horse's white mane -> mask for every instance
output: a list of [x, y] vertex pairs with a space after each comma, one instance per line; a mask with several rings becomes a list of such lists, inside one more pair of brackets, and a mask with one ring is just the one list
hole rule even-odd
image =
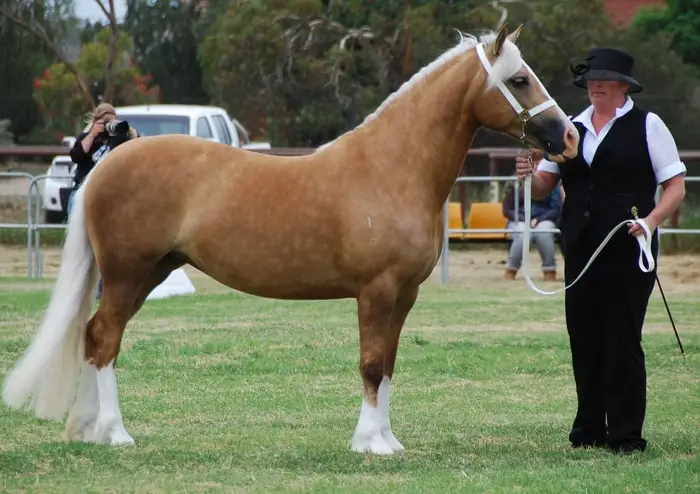
[[[456, 45], [443, 53], [429, 64], [423, 67], [408, 80], [403, 83], [396, 91], [389, 95], [375, 111], [367, 116], [357, 128], [364, 126], [381, 114], [383, 110], [425, 78], [429, 74], [433, 72], [454, 58], [474, 48], [480, 43], [488, 44], [496, 39], [498, 33], [488, 32], [478, 38], [473, 35], [457, 31], [460, 39]], [[496, 83], [507, 79], [521, 69], [523, 63], [519, 48], [507, 38], [499, 57], [493, 64], [488, 83], [487, 89], [491, 89]], [[317, 151], [330, 145], [332, 141], [317, 148]]]

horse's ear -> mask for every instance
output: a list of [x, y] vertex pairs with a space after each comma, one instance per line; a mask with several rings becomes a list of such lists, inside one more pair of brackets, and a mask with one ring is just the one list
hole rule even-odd
[[518, 28], [506, 37], [512, 42], [515, 43], [517, 40], [520, 34], [523, 24], [521, 24], [517, 27]]
[[498, 57], [500, 54], [504, 43], [507, 37], [508, 31], [508, 27], [507, 23], [504, 23], [499, 31], [496, 39], [491, 47], [491, 53], [494, 57]]

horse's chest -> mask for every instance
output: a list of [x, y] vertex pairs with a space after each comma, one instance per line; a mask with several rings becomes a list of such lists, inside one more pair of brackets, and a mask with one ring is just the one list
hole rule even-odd
[[419, 225], [407, 232], [397, 235], [400, 239], [400, 248], [399, 255], [405, 264], [414, 275], [419, 277], [428, 276], [437, 262], [439, 257], [442, 245], [442, 224], [438, 222], [426, 222]]

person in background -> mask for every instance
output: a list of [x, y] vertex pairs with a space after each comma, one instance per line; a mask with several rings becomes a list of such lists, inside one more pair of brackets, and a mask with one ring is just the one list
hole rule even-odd
[[[556, 259], [555, 232], [540, 231], [556, 229], [562, 209], [562, 203], [559, 188], [554, 188], [545, 198], [532, 198], [531, 205], [531, 217], [532, 239], [540, 254], [542, 271], [545, 280], [550, 281], [556, 280]], [[518, 217], [515, 216], [515, 192], [514, 182], [508, 182], [505, 188], [502, 206], [504, 216], [508, 219], [507, 228], [522, 231], [524, 227], [525, 214], [524, 207], [524, 187], [519, 187], [518, 202]], [[513, 233], [505, 270], [505, 279], [514, 280], [522, 262], [523, 248], [523, 233]]]
[[87, 116], [92, 125], [87, 132], [83, 132], [78, 135], [70, 153], [71, 160], [77, 165], [74, 180], [73, 190], [69, 196], [67, 210], [69, 215], [72, 208], [72, 200], [76, 192], [94, 166], [112, 150], [121, 144], [138, 136], [136, 130], [129, 126], [126, 132], [111, 134], [105, 130], [105, 123], [117, 119], [116, 110], [111, 104], [102, 102], [98, 105], [92, 113]]
[[[658, 226], [675, 212], [685, 197], [685, 168], [671, 133], [659, 116], [639, 107], [629, 95], [642, 91], [642, 85], [632, 77], [634, 58], [626, 52], [611, 48], [594, 48], [588, 54], [587, 62], [572, 68], [575, 85], [587, 90], [590, 105], [572, 120], [581, 135], [577, 157], [560, 164], [543, 158], [534, 171], [526, 157], [516, 158], [516, 174], [522, 179], [532, 174], [532, 196], [546, 196], [561, 179], [566, 194], [560, 227], [566, 244], [565, 281], [567, 285], [577, 278], [605, 237], [620, 223], [638, 217], [649, 226], [654, 259], [658, 257]], [[647, 273], [638, 267], [639, 247], [635, 236], [645, 234], [637, 223], [630, 223], [627, 229], [618, 230], [578, 282], [565, 292], [565, 316], [571, 351], [578, 406], [569, 435], [572, 447], [606, 447], [616, 453], [627, 454], [645, 450], [647, 443], [642, 433], [646, 409], [647, 388], [644, 352], [642, 348], [642, 328], [655, 280], [655, 269]], [[654, 202], [658, 184], [664, 189], [659, 202]]]
[[[98, 105], [92, 113], [86, 116], [91, 123], [89, 130], [78, 135], [70, 153], [71, 159], [76, 165], [73, 188], [68, 198], [67, 209], [68, 217], [71, 213], [74, 195], [82, 184], [87, 176], [97, 163], [116, 147], [131, 139], [138, 137], [136, 130], [129, 126], [123, 124], [119, 132], [113, 133], [108, 132], [105, 128], [106, 123], [117, 119], [116, 110], [111, 104], [102, 102]], [[102, 290], [102, 281], [100, 280], [98, 287], [98, 298], [100, 298]]]

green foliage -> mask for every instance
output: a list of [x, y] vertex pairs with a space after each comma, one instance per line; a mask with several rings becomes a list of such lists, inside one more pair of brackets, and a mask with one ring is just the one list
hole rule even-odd
[[[66, 1], [61, 2], [0, 0], [0, 49], [2, 70], [0, 70], [0, 118], [10, 119], [10, 129], [16, 141], [23, 142], [40, 121], [39, 109], [32, 96], [32, 79], [42, 73], [51, 62], [52, 58], [50, 51], [41, 39], [3, 14], [5, 13], [23, 20], [31, 20], [30, 25], [43, 24], [47, 33], [53, 34], [67, 31], [72, 23], [72, 18], [65, 9]], [[52, 4], [59, 4], [57, 8]]]
[[163, 103], [191, 104], [208, 104], [210, 97], [203, 87], [202, 72], [197, 56], [198, 32], [205, 15], [198, 2], [182, 0], [127, 0], [127, 13], [125, 17], [123, 29], [132, 37], [134, 46], [134, 60], [141, 71], [151, 73], [154, 82], [161, 90], [161, 99]]
[[[83, 126], [82, 115], [84, 111], [84, 105], [77, 83], [76, 77], [61, 63], [55, 63], [44, 72], [43, 77], [34, 80], [34, 96], [44, 117], [44, 132], [52, 133], [58, 141], [63, 135], [77, 133]], [[117, 55], [113, 63], [113, 75], [117, 92], [112, 103], [116, 105], [139, 104], [158, 101], [159, 95], [157, 86], [148, 87], [150, 76], [142, 76], [131, 60], [133, 49], [133, 42], [129, 35], [121, 32], [117, 44]], [[99, 33], [94, 41], [83, 45], [77, 63], [80, 73], [93, 84], [101, 84], [105, 76], [105, 62], [107, 58], [110, 36], [109, 29], [105, 28]]]
[[687, 110], [692, 105], [693, 96], [700, 83], [700, 70], [692, 65], [684, 64], [681, 56], [672, 50], [670, 36], [662, 32], [652, 35], [648, 35], [638, 29], [632, 28], [624, 32], [619, 38], [617, 46], [631, 53], [636, 59], [634, 71], [636, 79], [640, 81], [644, 87], [643, 91], [632, 98], [646, 109], [659, 114], [673, 134], [678, 146], [682, 148], [697, 148], [698, 144], [697, 138], [700, 125], [700, 112]]
[[404, 10], [405, 2], [324, 2], [313, 0], [253, 0], [232, 2], [227, 11], [220, 15], [202, 42], [200, 54], [208, 87], [216, 102], [226, 107], [244, 122], [265, 120], [276, 145], [320, 145], [354, 126], [417, 70], [456, 42], [456, 30], [469, 31], [495, 24], [497, 13], [483, 2], [413, 2], [417, 5], [409, 10]]
[[51, 134], [58, 143], [64, 135], [75, 133], [81, 122], [77, 120], [84, 109], [83, 102], [77, 86], [77, 82], [74, 74], [68, 71], [63, 63], [55, 63], [46, 70], [41, 78], [36, 78], [34, 82], [34, 97], [43, 116], [43, 129], [45, 134]]
[[670, 35], [670, 48], [679, 54], [685, 62], [700, 67], [700, 0], [669, 0], [667, 6], [651, 6], [640, 9], [633, 21], [633, 26], [640, 28], [645, 34], [652, 34], [662, 32]]

